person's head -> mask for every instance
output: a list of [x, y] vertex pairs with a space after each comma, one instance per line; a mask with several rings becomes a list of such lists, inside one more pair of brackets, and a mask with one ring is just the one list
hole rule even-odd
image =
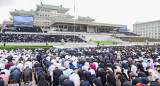
[[68, 64], [72, 65], [74, 64], [70, 63]]
[[135, 61], [136, 64], [140, 63], [138, 62], [140, 61]]
[[31, 59], [29, 57], [27, 61], [31, 61]]
[[40, 81], [44, 81], [45, 79], [46, 78], [42, 75], [40, 78]]
[[117, 76], [121, 75], [121, 72], [116, 72], [116, 74]]
[[99, 67], [98, 70], [99, 71], [102, 69]]
[[5, 74], [5, 72], [1, 72], [0, 74]]
[[52, 61], [51, 64], [52, 65], [53, 65]]
[[85, 78], [81, 78], [80, 81], [85, 81], [87, 79]]
[[25, 85], [28, 85], [29, 83], [29, 81], [24, 82]]
[[120, 79], [121, 84], [122, 84], [126, 81], [128, 80], [124, 77], [123, 77], [121, 78]]
[[19, 71], [19, 69], [17, 68], [15, 68], [14, 71]]
[[148, 76], [152, 76], [153, 75], [152, 72], [149, 72]]
[[149, 63], [152, 63], [150, 62], [152, 61], [148, 60]]
[[28, 65], [26, 68], [26, 69], [30, 69]]
[[136, 75], [132, 75], [131, 78], [133, 81], [137, 76]]
[[133, 72], [129, 70], [127, 73], [129, 74], [127, 75], [129, 75]]
[[133, 64], [133, 63], [131, 63], [130, 65], [132, 68]]
[[149, 65], [148, 67], [146, 67], [147, 72], [150, 68]]
[[64, 82], [68, 80], [68, 78], [64, 78]]
[[83, 73], [87, 72], [85, 71], [87, 70], [83, 69]]
[[58, 67], [55, 67], [55, 69], [58, 69]]

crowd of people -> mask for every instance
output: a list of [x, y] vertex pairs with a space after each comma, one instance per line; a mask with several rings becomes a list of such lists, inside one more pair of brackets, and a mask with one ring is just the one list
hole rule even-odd
[[160, 53], [156, 46], [125, 46], [127, 47], [121, 46], [113, 46], [109, 47], [105, 47], [71, 48], [66, 48], [60, 49], [56, 48], [48, 49], [32, 49], [34, 50], [27, 49], [5, 50], [0, 50], [0, 86], [33, 86], [33, 82], [38, 86], [160, 86]]
[[12, 42], [16, 43], [21, 42], [30, 42], [34, 43], [49, 42], [53, 42], [51, 43], [56, 42], [62, 42], [63, 39], [63, 42], [87, 42], [85, 41], [79, 37], [78, 36], [70, 35], [47, 35], [33, 34], [0, 34], [0, 38], [1, 36], [0, 41], [1, 42]]
[[135, 42], [146, 42], [146, 40], [149, 42], [159, 42], [160, 40], [158, 39], [151, 38], [143, 37], [119, 37], [122, 41]]

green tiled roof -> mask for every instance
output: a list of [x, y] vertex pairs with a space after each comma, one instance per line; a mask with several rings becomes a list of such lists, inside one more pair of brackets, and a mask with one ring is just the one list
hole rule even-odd
[[96, 20], [89, 17], [84, 17], [78, 16], [78, 19], [76, 20], [81, 20], [90, 21], [94, 21]]
[[67, 17], [75, 17], [73, 16], [72, 16], [68, 14]]
[[40, 3], [42, 4], [38, 5], [45, 8], [49, 8], [62, 10], [69, 10], [69, 8], [65, 8], [61, 6], [49, 5]]
[[74, 20], [72, 19], [59, 17], [52, 17], [46, 16], [44, 17], [35, 17], [38, 18], [48, 18], [52, 19], [65, 20]]
[[33, 15], [37, 12], [33, 10], [28, 11], [20, 10], [16, 10], [11, 12], [11, 13], [15, 13], [24, 14], [28, 14]]

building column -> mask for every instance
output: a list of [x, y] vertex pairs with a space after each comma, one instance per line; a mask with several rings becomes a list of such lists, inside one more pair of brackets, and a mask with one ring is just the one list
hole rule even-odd
[[58, 31], [59, 29], [59, 24], [58, 26]]
[[67, 26], [67, 32], [68, 30], [68, 24]]

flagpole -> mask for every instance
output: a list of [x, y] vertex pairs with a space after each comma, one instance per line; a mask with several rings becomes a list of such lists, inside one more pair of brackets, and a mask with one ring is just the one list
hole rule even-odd
[[[75, 35], [75, 18], [74, 21], [74, 42], [76, 42], [75, 37], [76, 33]], [[75, 16], [75, 0], [74, 1], [74, 18]]]

